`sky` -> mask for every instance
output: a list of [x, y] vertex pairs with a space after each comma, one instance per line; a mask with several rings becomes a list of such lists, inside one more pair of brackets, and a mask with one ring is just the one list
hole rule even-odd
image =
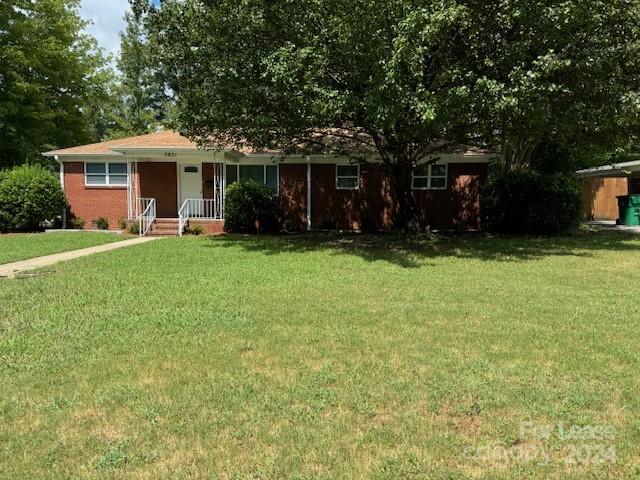
[[[83, 18], [93, 23], [86, 28], [87, 32], [97, 39], [100, 46], [108, 53], [115, 55], [119, 49], [119, 32], [123, 30], [125, 26], [123, 19], [124, 13], [128, 10], [129, 6], [128, 0], [81, 0], [80, 13]], [[157, 4], [159, 0], [151, 0]]]
[[129, 7], [128, 0], [81, 0], [80, 15], [86, 20], [93, 22], [86, 29], [89, 34], [96, 38], [100, 46], [108, 53], [115, 55], [119, 49], [119, 32], [124, 29], [124, 24], [123, 17], [125, 12]]

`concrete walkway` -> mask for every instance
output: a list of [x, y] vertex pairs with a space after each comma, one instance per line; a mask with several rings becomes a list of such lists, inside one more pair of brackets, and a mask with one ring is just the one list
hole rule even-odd
[[634, 226], [617, 225], [615, 221], [589, 221], [585, 223], [590, 226], [601, 228], [606, 230], [610, 230], [626, 232], [631, 233], [640, 234], [640, 227]]
[[13, 278], [17, 274], [27, 271], [41, 268], [55, 264], [59, 262], [75, 259], [93, 254], [117, 249], [140, 244], [155, 240], [158, 238], [146, 237], [132, 239], [70, 251], [9, 263], [0, 266], [0, 278]]

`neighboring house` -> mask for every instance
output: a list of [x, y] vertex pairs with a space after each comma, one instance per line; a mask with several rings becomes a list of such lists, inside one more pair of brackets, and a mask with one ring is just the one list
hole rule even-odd
[[[108, 218], [110, 227], [116, 229], [120, 218], [140, 219], [145, 233], [179, 233], [187, 222], [201, 224], [209, 234], [223, 231], [225, 188], [234, 181], [252, 179], [272, 187], [279, 198], [281, 227], [289, 231], [322, 229], [369, 230], [389, 228], [394, 205], [387, 184], [376, 162], [358, 164], [346, 158], [323, 155], [281, 155], [276, 152], [259, 152], [246, 148], [238, 149], [230, 147], [221, 151], [203, 150], [186, 138], [172, 131], [163, 131], [158, 133], [47, 152], [47, 156], [54, 157], [60, 165], [61, 179], [69, 205], [67, 216], [82, 217], [86, 222], [86, 228], [91, 228], [99, 217]], [[413, 189], [421, 226], [437, 229], [476, 229], [481, 227], [480, 202], [480, 189], [487, 176], [488, 164], [492, 157], [485, 152], [459, 151], [440, 155], [437, 164], [417, 166], [414, 172]]]
[[619, 213], [617, 197], [633, 194], [640, 194], [640, 161], [627, 162], [602, 166], [578, 171], [577, 176], [582, 179], [583, 195], [583, 213], [586, 220], [608, 220], [612, 221], [618, 219]]

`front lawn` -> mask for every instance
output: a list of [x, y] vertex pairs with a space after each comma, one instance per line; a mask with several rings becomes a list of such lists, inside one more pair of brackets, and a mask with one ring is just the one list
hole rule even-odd
[[119, 241], [129, 237], [107, 232], [103, 233], [97, 232], [54, 232], [50, 233], [20, 234], [8, 234], [0, 235], [0, 265], [16, 261], [62, 252]]
[[620, 478], [640, 475], [640, 301], [640, 238], [617, 234], [595, 234], [563, 239], [440, 238], [436, 241], [398, 241], [391, 237], [239, 237], [166, 239], [56, 265], [54, 274], [0, 283], [0, 478], [426, 478]]

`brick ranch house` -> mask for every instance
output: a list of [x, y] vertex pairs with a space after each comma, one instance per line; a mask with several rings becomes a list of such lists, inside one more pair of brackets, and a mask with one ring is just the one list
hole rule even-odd
[[[219, 151], [203, 150], [186, 138], [172, 131], [162, 131], [157, 133], [52, 151], [44, 154], [58, 161], [61, 180], [68, 202], [65, 224], [68, 218], [79, 217], [85, 220], [85, 228], [94, 228], [96, 220], [102, 216], [109, 220], [109, 228], [116, 229], [120, 219], [139, 220], [143, 234], [181, 234], [186, 225], [200, 224], [209, 235], [223, 232], [225, 188], [233, 182], [251, 179], [271, 186], [279, 199], [281, 228], [292, 231], [329, 229], [352, 230], [388, 229], [394, 206], [388, 192], [387, 185], [376, 163], [358, 164], [346, 158], [322, 155], [295, 155], [283, 156], [277, 153], [230, 148]], [[481, 227], [480, 202], [480, 188], [487, 176], [488, 164], [492, 157], [485, 152], [459, 151], [440, 155], [437, 164], [417, 166], [413, 174], [412, 185], [422, 227], [438, 229], [477, 229]]]

